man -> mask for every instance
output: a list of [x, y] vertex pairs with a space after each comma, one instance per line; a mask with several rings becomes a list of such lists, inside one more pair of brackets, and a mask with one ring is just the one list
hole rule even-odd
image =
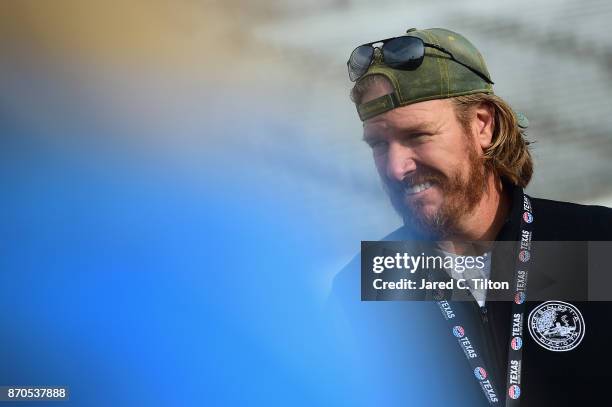
[[[612, 332], [607, 323], [612, 308], [605, 302], [585, 302], [593, 297], [587, 268], [592, 266], [593, 247], [587, 241], [608, 241], [612, 233], [612, 209], [531, 198], [523, 193], [533, 174], [533, 165], [524, 131], [528, 122], [493, 92], [493, 83], [481, 54], [466, 38], [452, 31], [437, 28], [424, 30], [410, 29], [404, 35], [358, 46], [348, 60], [349, 78], [356, 82], [351, 95], [363, 124], [363, 139], [371, 147], [376, 168], [394, 207], [404, 220], [404, 225], [382, 240], [427, 242], [428, 249], [445, 255], [484, 254], [490, 260], [480, 272], [482, 277], [513, 284], [511, 300], [484, 288], [470, 287], [471, 302], [438, 301], [459, 344], [453, 352], [465, 353], [464, 361], [451, 369], [458, 375], [471, 375], [483, 397], [480, 401], [495, 405], [561, 405], [606, 397], [606, 385], [612, 378]], [[359, 270], [358, 260], [354, 260], [335, 278], [332, 296], [341, 303], [354, 326], [364, 322], [363, 307], [354, 307], [359, 295], [355, 285]], [[361, 292], [364, 299], [393, 299], [371, 293], [362, 280]], [[465, 344], [468, 330], [473, 343]], [[432, 332], [442, 326], [431, 323]], [[445, 270], [452, 277], [454, 270]]]

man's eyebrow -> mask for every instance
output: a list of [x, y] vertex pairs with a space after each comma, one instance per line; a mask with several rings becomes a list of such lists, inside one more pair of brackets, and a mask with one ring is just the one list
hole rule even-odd
[[432, 122], [423, 122], [425, 123], [420, 123], [415, 125], [401, 126], [401, 125], [396, 128], [397, 131], [405, 133], [408, 132], [408, 133], [421, 132], [427, 132], [434, 131], [436, 128], [436, 124]]
[[377, 132], [373, 131], [369, 132], [364, 131], [362, 138], [362, 141], [369, 143], [370, 141], [377, 140], [385, 137], [383, 136], [382, 136]]
[[368, 142], [366, 141], [368, 141], [376, 138], [380, 136], [376, 135], [378, 134], [368, 133], [364, 131], [363, 135], [362, 136], [362, 141]]
[[[394, 132], [403, 133], [412, 133], [427, 132], [431, 132], [435, 131], [436, 127], [435, 123], [431, 122], [426, 122], [413, 125], [401, 126], [395, 126], [393, 130]], [[377, 131], [373, 129], [369, 131], [364, 128], [362, 139], [364, 141], [366, 141], [380, 137]]]

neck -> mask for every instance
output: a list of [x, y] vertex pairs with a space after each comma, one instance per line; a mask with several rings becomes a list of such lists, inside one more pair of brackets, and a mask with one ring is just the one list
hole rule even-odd
[[[487, 187], [484, 192], [482, 199], [470, 213], [466, 214], [459, 220], [453, 233], [447, 237], [441, 246], [446, 250], [460, 254], [468, 252], [487, 250], [485, 242], [493, 242], [501, 229], [510, 211], [511, 205], [511, 197], [509, 191], [505, 189], [500, 178], [491, 173], [487, 179]], [[467, 243], [467, 242], [483, 242], [483, 247], [473, 247], [480, 245]]]

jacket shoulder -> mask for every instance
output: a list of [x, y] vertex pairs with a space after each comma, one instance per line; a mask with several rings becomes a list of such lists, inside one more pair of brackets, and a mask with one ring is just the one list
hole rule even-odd
[[[343, 298], [360, 296], [361, 252], [358, 252], [335, 276], [332, 283], [331, 295], [341, 297]], [[414, 239], [414, 234], [404, 226], [402, 226], [385, 236], [379, 241], [402, 241]]]
[[537, 198], [531, 198], [536, 224], [533, 239], [542, 241], [554, 240], [577, 241], [585, 241], [612, 240], [612, 209], [603, 206], [587, 205]]

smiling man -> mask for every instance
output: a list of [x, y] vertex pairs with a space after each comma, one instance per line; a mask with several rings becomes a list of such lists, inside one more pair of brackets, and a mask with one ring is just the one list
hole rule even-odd
[[372, 149], [376, 166], [395, 208], [405, 221], [423, 234], [446, 239], [494, 240], [509, 209], [510, 198], [502, 183], [503, 178], [523, 188], [531, 179], [533, 163], [519, 121], [507, 104], [493, 94], [492, 83], [481, 55], [464, 37], [446, 30], [409, 30], [408, 35], [379, 42], [358, 47], [349, 59], [349, 75], [358, 81], [352, 91], [351, 96], [364, 123], [364, 139]]
[[[482, 158], [484, 151], [491, 146], [494, 114], [490, 106], [486, 105], [475, 106], [471, 112], [476, 120], [473, 127], [469, 123], [464, 129], [456, 116], [457, 108], [452, 101], [447, 99], [421, 102], [389, 111], [366, 121], [364, 125], [364, 139], [372, 149], [376, 166], [396, 209], [408, 223], [425, 234], [446, 239], [452, 238], [493, 240], [507, 210], [507, 195], [500, 180]], [[361, 100], [365, 102], [389, 92], [390, 85], [377, 77], [372, 77], [372, 87], [367, 90]], [[489, 223], [492, 227], [483, 229]], [[481, 221], [475, 222], [476, 216]]]
[[[466, 359], [451, 369], [457, 377], [468, 375], [476, 379], [474, 388], [483, 392], [482, 402], [495, 405], [555, 405], [571, 401], [582, 402], [598, 396], [612, 376], [608, 371], [612, 356], [608, 340], [612, 332], [605, 322], [612, 311], [608, 304], [588, 302], [592, 297], [593, 278], [601, 274], [588, 274], [593, 248], [586, 242], [610, 240], [612, 233], [612, 210], [603, 207], [587, 206], [528, 197], [523, 191], [533, 175], [533, 164], [525, 134], [527, 120], [493, 92], [493, 84], [482, 55], [464, 36], [448, 30], [436, 28], [422, 30], [410, 29], [404, 35], [361, 45], [352, 52], [348, 62], [349, 78], [356, 83], [350, 94], [363, 124], [363, 139], [371, 148], [376, 168], [393, 206], [405, 223], [383, 241], [426, 241], [429, 248], [448, 257], [478, 253], [488, 260], [481, 269], [461, 271], [462, 277], [472, 271], [476, 281], [506, 282], [513, 286], [511, 299], [499, 297], [486, 288], [494, 283], [471, 287], [468, 302], [441, 301], [437, 302], [459, 347], [452, 351], [464, 352]], [[335, 278], [332, 298], [337, 299], [355, 325], [363, 325], [365, 306], [355, 307], [360, 295], [354, 283], [360, 269], [358, 256]], [[432, 321], [430, 327], [432, 334], [445, 325]], [[447, 269], [448, 276], [457, 279], [457, 270]], [[376, 294], [364, 299], [394, 299]], [[536, 246], [536, 240], [556, 244]], [[361, 286], [362, 299], [369, 288]], [[589, 371], [589, 380], [583, 378], [583, 371]]]

